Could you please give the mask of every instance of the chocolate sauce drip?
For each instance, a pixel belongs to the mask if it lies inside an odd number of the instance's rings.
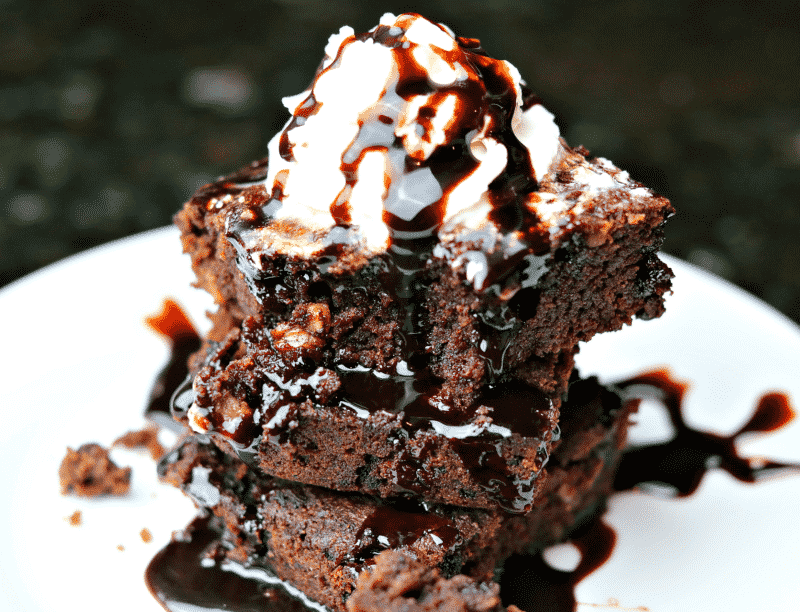
[[[150,592],[167,612],[184,612],[188,606],[207,612],[309,612],[313,610],[279,584],[265,582],[256,578],[240,576],[232,571],[223,570],[219,562],[210,554],[219,543],[220,531],[212,518],[199,517],[191,523],[180,537],[174,539],[154,557],[146,569],[145,579]]]
[[[432,406],[429,401],[441,387],[442,381],[434,377],[426,370],[419,374],[415,374],[409,371],[409,375],[388,375],[366,368],[361,367],[349,369],[341,366],[336,370],[341,384],[341,395],[340,406],[359,412],[364,411],[371,414],[381,411],[397,414],[403,412],[410,423],[422,420],[439,419],[454,424],[448,414]],[[462,417],[456,421],[463,421],[463,415],[459,412],[455,417]]]
[[[171,416],[171,394],[186,379],[188,372],[187,361],[190,355],[200,348],[200,337],[187,315],[176,302],[170,299],[165,299],[161,311],[157,314],[146,318],[146,324],[169,341],[171,346],[170,358],[157,376],[152,386],[148,403],[144,413],[146,417],[162,426],[177,429],[178,425]]]
[[[595,518],[572,535],[569,541],[578,548],[581,554],[581,559],[577,567],[571,572],[566,572],[555,569],[548,565],[541,554],[531,555],[514,555],[505,562],[500,580],[502,603],[507,606],[513,604],[526,612],[574,612],[577,605],[574,592],[576,585],[610,558],[616,541],[616,535],[611,527],[605,524],[601,518]]]
[[[535,490],[535,482],[548,458],[547,441],[552,437],[552,404],[544,394],[522,383],[513,382],[487,387],[476,403],[485,417],[490,418],[493,425],[506,431],[487,428],[477,433],[468,426],[476,421],[474,411],[467,414],[457,411],[442,411],[430,402],[441,383],[430,375],[393,376],[379,375],[366,368],[347,372],[339,371],[343,399],[339,404],[354,411],[403,413],[403,436],[411,437],[419,430],[433,427],[449,438],[449,443],[472,478],[508,512],[525,512],[530,506]],[[402,445],[392,477],[393,484],[402,492],[421,494],[435,481],[437,475],[425,466],[432,453],[432,446],[424,444],[412,451]],[[527,477],[521,477],[513,469],[514,460],[503,456],[503,444],[510,433],[527,437],[529,444],[540,444],[537,460],[527,473]]]
[[[453,440],[452,444],[472,478],[499,503],[500,507],[509,512],[523,513],[530,509],[535,492],[535,483],[548,458],[546,443],[541,441],[534,464],[528,478],[523,478],[512,472],[508,460],[502,456],[502,448],[500,444],[480,441]]]
[[[400,510],[396,507],[387,505],[378,507],[363,522],[357,535],[356,544],[344,558],[345,563],[358,565],[369,564],[372,558],[384,550],[391,548],[395,549],[412,544],[423,537],[429,537],[436,546],[449,550],[456,544],[458,532],[454,524],[450,519],[427,511],[421,506],[415,511]]]
[[[768,460],[756,460],[740,456],[736,448],[737,441],[745,434],[771,432],[789,423],[796,416],[787,396],[781,393],[767,393],[761,397],[750,420],[731,436],[723,436],[695,430],[686,425],[682,412],[682,401],[688,385],[674,381],[667,371],[653,371],[619,383],[617,387],[627,390],[629,395],[648,397],[647,393],[642,393],[642,386],[661,392],[661,399],[676,432],[668,442],[645,446],[633,446],[626,450],[615,481],[615,490],[624,491],[649,483],[657,483],[669,486],[677,497],[687,496],[695,492],[707,471],[712,467],[718,467],[742,482],[754,483],[787,470],[800,471],[800,464],[785,463]]]
[[[487,386],[478,400],[478,404],[491,408],[489,414],[495,424],[508,428],[512,432],[528,438],[544,439],[549,434],[550,428],[549,420],[552,412],[552,404],[545,394],[519,381],[510,381],[505,383]]]
[[[341,406],[372,414],[380,411],[397,414],[403,412],[408,431],[413,431],[434,421],[453,427],[462,426],[475,420],[475,411],[471,410],[467,413],[448,408],[442,409],[433,404],[435,394],[441,389],[442,382],[427,371],[405,375],[388,375],[365,368],[346,369],[340,366],[337,371],[341,385]],[[512,381],[504,384],[487,386],[474,405],[487,407],[486,415],[491,418],[493,423],[525,437],[543,439],[548,435],[552,404],[543,392],[518,381]],[[458,437],[454,431],[452,437]]]
[[[288,139],[289,132],[294,128],[304,124],[307,119],[318,111],[319,105],[312,92],[295,111],[288,125],[282,132],[279,144],[279,153],[282,158],[288,161],[294,160],[294,156],[292,152],[292,147]]]

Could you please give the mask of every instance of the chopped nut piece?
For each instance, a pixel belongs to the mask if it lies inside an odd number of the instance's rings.
[[[284,361],[295,362],[301,358],[318,359],[325,344],[322,339],[308,332],[300,326],[287,323],[281,323],[274,329],[270,331],[275,349],[279,351]]]
[[[245,401],[240,400],[233,398],[226,398],[226,401],[222,402],[217,409],[217,415],[221,416],[223,429],[227,430],[230,426],[233,430],[228,433],[233,433],[237,427],[237,424],[243,421],[252,419],[253,410],[248,405]]]
[[[307,303],[299,306],[293,311],[292,318],[300,326],[310,333],[318,335],[327,333],[331,324],[331,314],[328,305],[323,303]]]

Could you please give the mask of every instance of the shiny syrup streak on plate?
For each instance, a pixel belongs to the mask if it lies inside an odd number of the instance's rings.
[[[695,492],[707,471],[713,466],[724,470],[742,482],[753,483],[786,471],[800,471],[800,465],[742,457],[736,451],[736,443],[743,435],[776,431],[790,422],[796,415],[785,393],[765,393],[759,400],[749,421],[729,437],[691,429],[683,419],[683,399],[688,385],[672,379],[667,370],[657,370],[619,382],[615,385],[627,398],[656,398],[662,405],[676,431],[670,440],[656,444],[629,447],[624,453],[615,481],[615,491],[625,491],[656,483],[678,497],[686,497]],[[209,561],[205,554],[217,540],[219,533],[206,517],[196,519],[176,538],[156,555],[146,570],[146,584],[156,599],[168,612],[180,612],[188,604],[210,612],[309,612],[313,610],[276,581],[243,576]],[[526,612],[573,612],[576,608],[574,589],[580,581],[600,566],[611,556],[616,540],[614,530],[604,523],[600,514],[572,533],[569,541],[581,552],[581,561],[571,573],[557,570],[548,565],[541,554],[515,555],[506,561],[500,584],[503,603],[515,605]],[[146,320],[147,324],[168,339],[172,346],[171,358],[154,383],[145,416],[163,425],[171,421],[168,390],[177,388],[187,375],[186,358],[200,347],[200,338],[188,318],[173,300],[165,300],[162,312]]]

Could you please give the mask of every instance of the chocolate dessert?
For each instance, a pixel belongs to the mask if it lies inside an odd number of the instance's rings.
[[[384,16],[376,28],[358,37],[347,27],[332,37],[314,81],[306,91],[284,101],[293,116],[269,144],[269,158],[199,190],[175,218],[200,285],[219,305],[212,332],[173,408],[176,418],[265,474],[302,483],[385,497],[415,497],[430,502],[525,513],[535,506],[544,486],[547,460],[557,438],[559,408],[580,342],[639,318],[659,317],[672,273],[656,256],[672,206],[604,159],[588,159],[586,150],[567,146],[552,118],[509,63],[488,58],[477,40],[463,38],[416,15]]]
[[[190,374],[171,399],[172,415],[188,432],[159,463],[160,478],[184,491],[202,512],[177,554],[205,558],[219,577],[232,567],[285,581],[287,588],[335,611],[393,608],[501,609],[491,578],[506,558],[559,542],[601,510],[612,487],[631,414],[639,404],[572,371],[578,343],[639,318],[660,317],[672,274],[656,255],[672,206],[610,163],[564,143],[553,118],[508,62],[491,59],[476,40],[459,37],[419,15],[387,16],[362,36],[345,27],[328,42],[324,58],[308,90],[283,101],[292,116],[268,146],[268,157],[200,189],[175,217],[200,287],[211,293],[218,307],[201,348],[188,359]],[[167,558],[158,558],[147,580],[165,607],[190,583],[169,584]]]
[[[637,400],[624,402],[613,390],[600,386],[595,379],[574,380],[561,411],[562,438],[556,442],[548,466],[548,476],[536,505],[526,514],[430,504],[420,499],[383,500],[369,495],[343,493],[282,480],[264,474],[211,444],[204,436],[190,435],[159,463],[161,479],[181,489],[202,509],[213,514],[219,539],[207,552],[216,561],[233,561],[250,568],[263,568],[333,610],[342,610],[361,573],[374,564],[374,557],[386,549],[402,552],[449,577],[460,573],[481,581],[491,580],[495,568],[509,555],[536,550],[563,539],[577,524],[601,510],[612,485],[631,414],[639,404]]]

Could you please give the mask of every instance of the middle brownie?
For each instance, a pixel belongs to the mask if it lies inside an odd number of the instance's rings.
[[[306,304],[296,308],[290,320],[271,327],[260,317],[248,317],[241,326],[223,316],[218,316],[208,342],[196,360],[196,375],[186,382],[173,401],[174,416],[200,432],[208,432],[219,447],[265,473],[288,480],[344,491],[357,491],[382,497],[415,496],[434,503],[522,512],[529,511],[543,484],[542,472],[552,445],[558,438],[559,400],[523,383],[512,381],[483,387],[469,410],[441,410],[432,398],[442,388],[440,379],[400,369],[393,376],[359,365],[307,366],[319,362],[323,338],[333,333],[328,307],[323,304]]]

